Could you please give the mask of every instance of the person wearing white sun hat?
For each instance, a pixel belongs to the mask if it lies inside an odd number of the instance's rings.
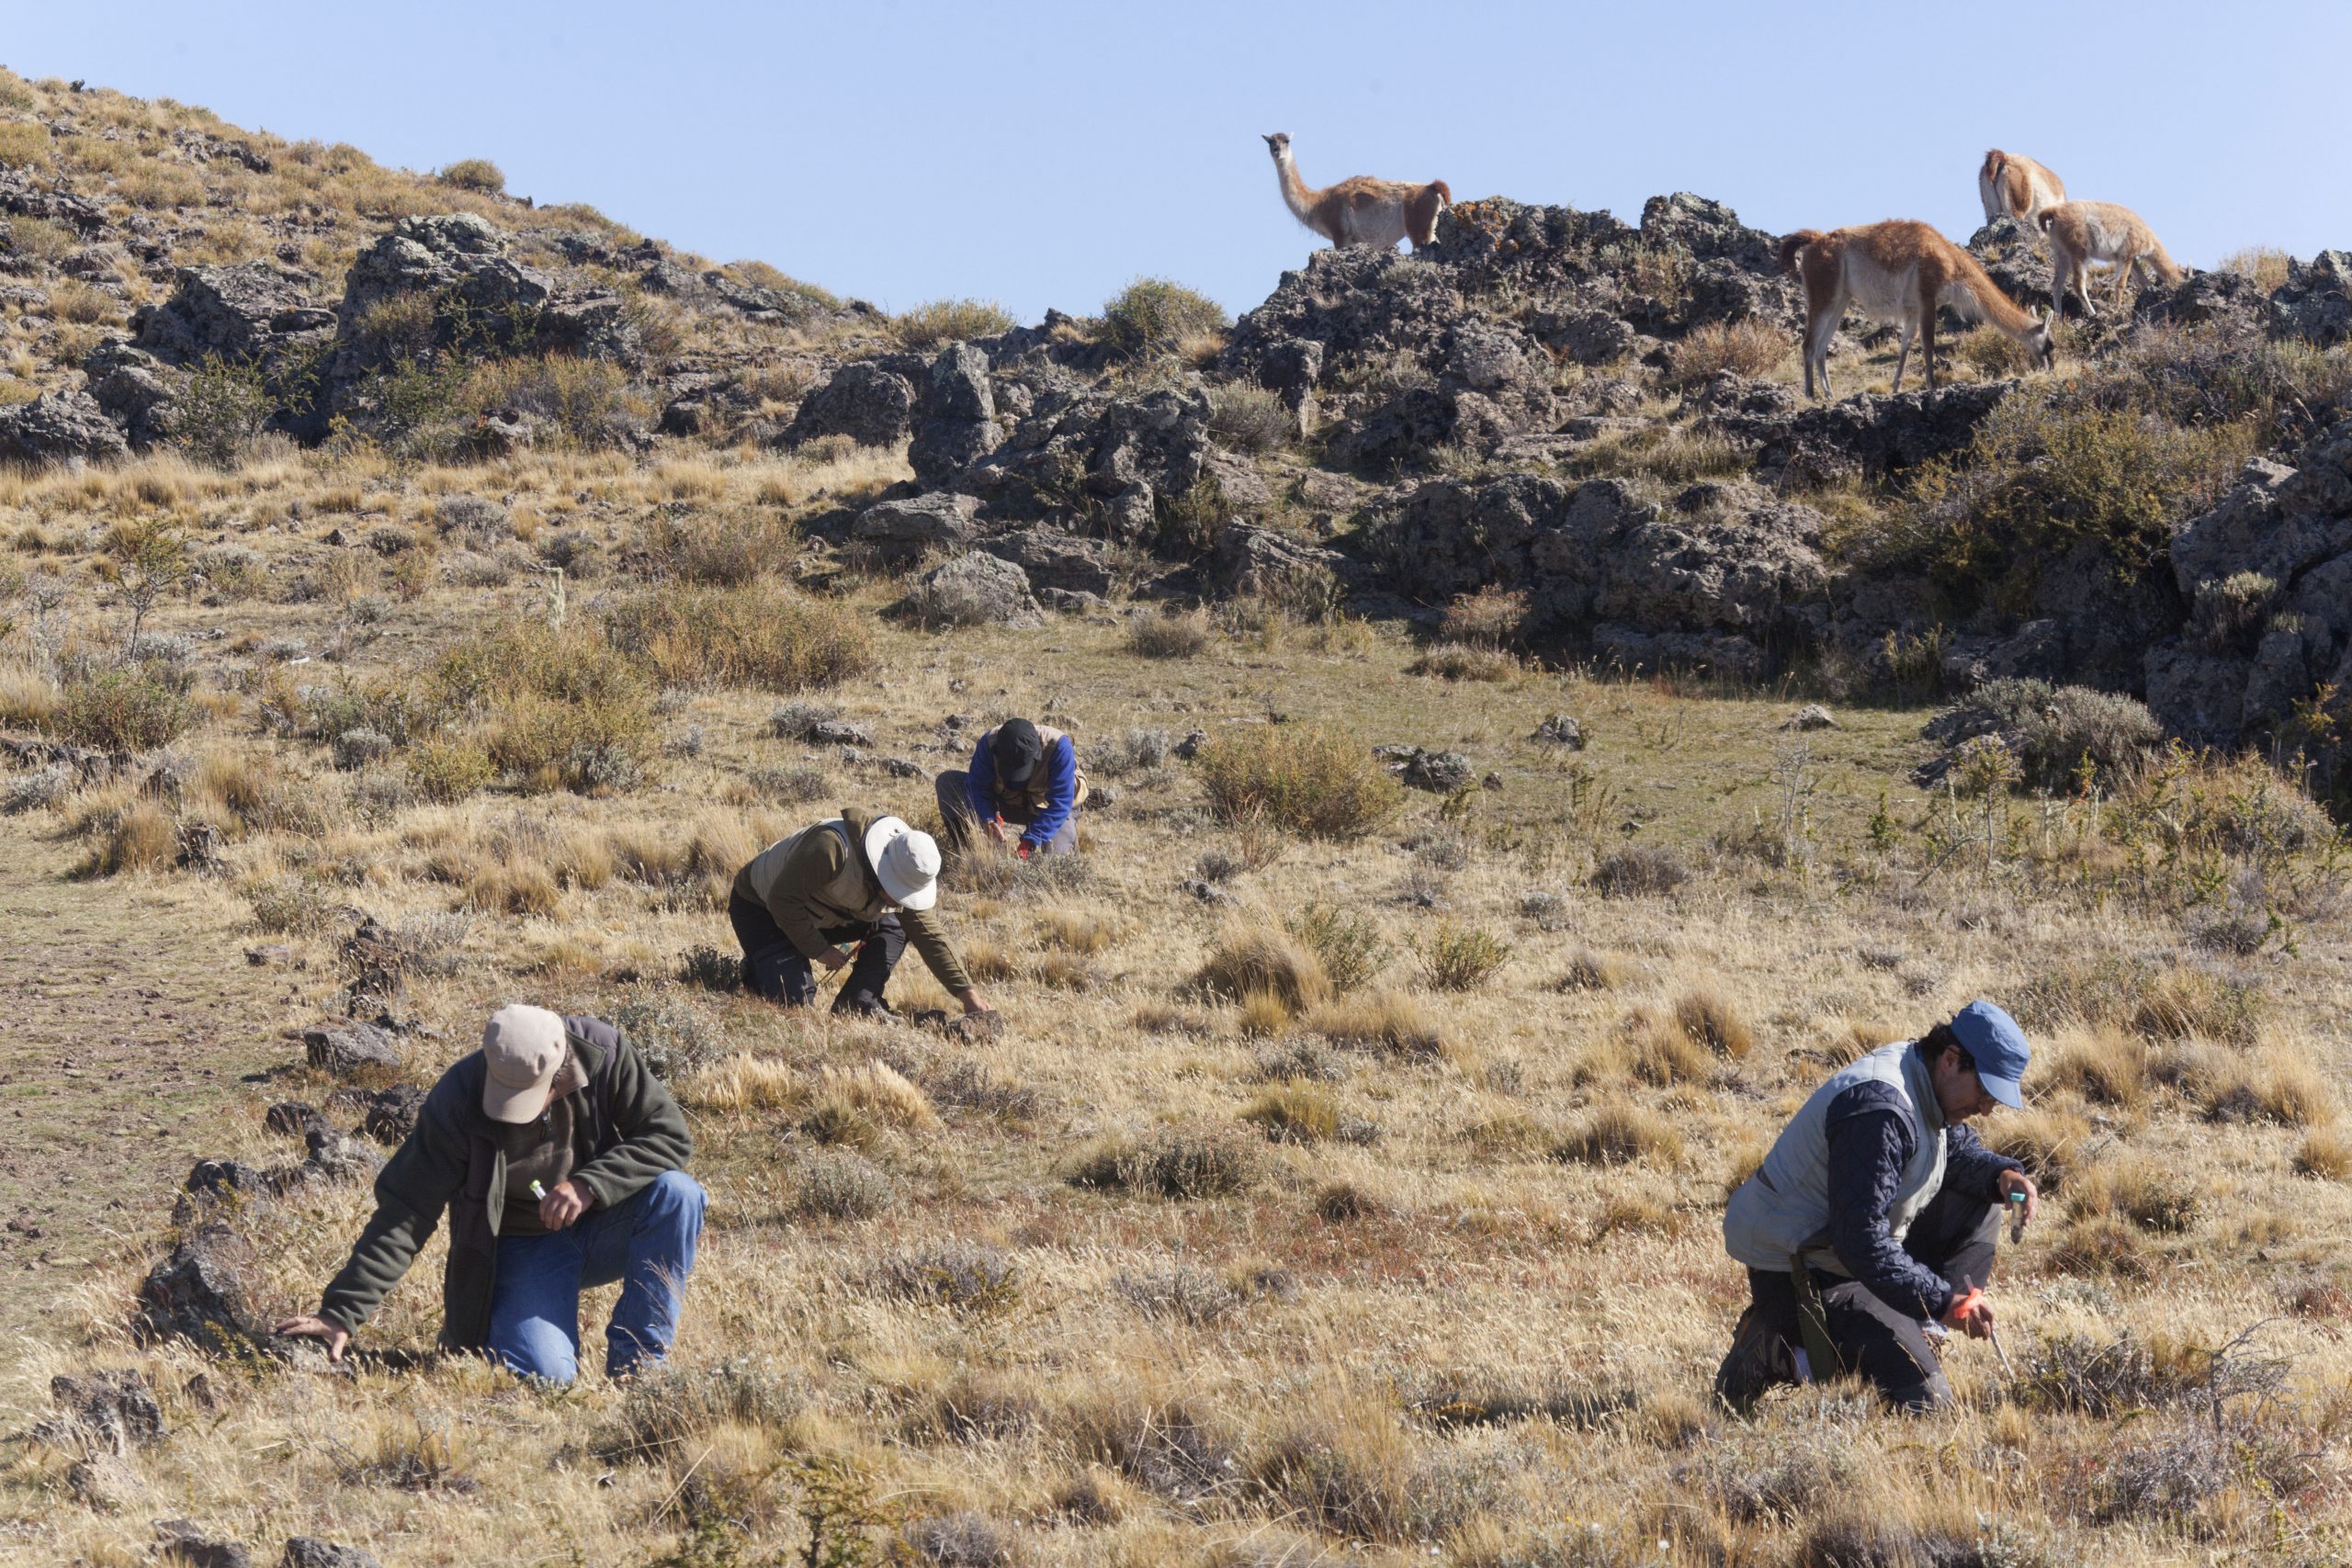
[[[817,995],[816,967],[849,973],[832,1008],[837,1012],[888,1013],[884,989],[906,946],[912,944],[941,985],[970,1013],[992,1012],[952,945],[935,912],[942,855],[934,840],[895,816],[872,816],[844,807],[840,817],[818,822],[765,848],[739,872],[732,887],[729,917],[741,946],[744,984],[758,996],[788,1006],[809,1006]]]

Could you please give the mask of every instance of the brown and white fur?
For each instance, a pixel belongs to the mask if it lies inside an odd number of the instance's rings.
[[[2030,221],[2044,209],[2067,200],[2064,184],[2055,173],[2030,157],[1992,149],[1985,153],[1977,182],[1987,224],[2004,216]]]
[[[2055,358],[2050,317],[2030,314],[2007,299],[1972,255],[1921,221],[1893,220],[1829,232],[1802,230],[1781,241],[1779,265],[1803,279],[1807,296],[1807,322],[1804,343],[1806,396],[1814,397],[1817,373],[1821,397],[1832,396],[1826,372],[1827,351],[1849,301],[1874,321],[1900,327],[1903,340],[1893,388],[1899,393],[1914,334],[1924,332],[1928,389],[1936,387],[1934,360],[1936,309],[1948,305],[1966,321],[1987,321],[2030,349],[2040,368],[2048,368]]]
[[[2080,298],[2086,314],[2097,316],[2088,288],[2086,265],[2094,261],[2112,267],[2116,278],[2115,301],[2122,310],[2136,264],[2143,263],[2167,287],[2178,283],[2184,275],[2148,225],[2134,211],[2111,202],[2069,201],[2045,209],[2034,220],[2048,238],[2052,264],[2052,310],[2061,310],[2070,285]]]
[[[1356,175],[1319,190],[1306,186],[1296,172],[1287,132],[1265,136],[1274,161],[1284,203],[1300,222],[1339,246],[1367,245],[1391,249],[1399,240],[1409,239],[1417,250],[1431,242],[1438,218],[1452,202],[1450,188],[1441,180],[1420,185]]]

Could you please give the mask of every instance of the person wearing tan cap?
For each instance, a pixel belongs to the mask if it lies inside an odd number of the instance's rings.
[[[766,999],[795,1007],[813,1004],[819,988],[814,965],[849,972],[832,1007],[837,1013],[889,1013],[883,991],[906,946],[913,945],[940,984],[971,1013],[992,1012],[950,942],[935,910],[941,859],[935,840],[892,815],[871,817],[846,807],[839,818],[816,823],[769,846],[741,869],[732,886],[729,918],[743,952],[742,973],[747,988]]]
[[[577,1375],[581,1290],[617,1281],[623,1286],[607,1330],[607,1375],[619,1378],[666,1356],[674,1336],[702,1222],[705,1192],[683,1169],[693,1147],[682,1111],[620,1030],[603,1021],[514,1004],[494,1013],[485,1026],[482,1048],[449,1067],[426,1098],[414,1129],[376,1178],[377,1209],[315,1314],[281,1320],[277,1334],[326,1339],[331,1360],[340,1360],[353,1334],[404,1274],[447,1211],[451,1235],[443,1283],[443,1348],[489,1353],[518,1373],[560,1383]]]

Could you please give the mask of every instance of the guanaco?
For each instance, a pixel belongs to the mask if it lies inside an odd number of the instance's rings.
[[[2087,264],[2097,262],[2110,265],[2116,277],[2115,300],[2121,310],[2137,264],[2144,263],[2166,287],[2178,283],[2184,275],[2150,228],[2134,211],[2117,204],[2094,201],[2068,201],[2043,210],[2035,220],[2049,240],[2052,270],[2052,310],[2061,311],[2070,285],[2081,299],[2086,315],[2097,316],[2087,284]]]
[[[2002,217],[2014,217],[2030,221],[2045,209],[2067,200],[2064,181],[2052,170],[2030,157],[1995,150],[1987,151],[1979,172],[1978,184],[1985,221],[1989,223]]]
[[[1893,220],[1828,232],[1801,230],[1782,239],[1778,252],[1781,269],[1802,277],[1807,296],[1807,322],[1804,343],[1806,396],[1815,397],[1817,374],[1821,397],[1832,397],[1826,369],[1828,348],[1849,300],[1874,321],[1901,327],[1903,340],[1893,388],[1899,394],[1915,332],[1923,333],[1928,389],[1935,389],[1935,323],[1938,306],[1949,306],[1966,321],[1987,321],[2028,348],[2038,368],[2048,368],[2055,360],[2050,317],[2030,314],[2006,297],[1973,257],[1922,221]]]
[[[1420,185],[1361,176],[1351,177],[1319,190],[1306,185],[1296,170],[1287,132],[1264,136],[1274,160],[1283,200],[1297,220],[1339,246],[1363,245],[1388,248],[1408,238],[1417,250],[1432,241],[1438,218],[1452,202],[1450,189],[1442,179]]]

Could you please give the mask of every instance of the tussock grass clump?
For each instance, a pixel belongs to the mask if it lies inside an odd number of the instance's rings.
[[[1473,991],[1487,983],[1509,960],[1515,949],[1487,931],[1446,920],[1441,922],[1420,948],[1419,959],[1424,980],[1433,989],[1445,992]]]
[[[1572,954],[1557,985],[1560,990],[1571,992],[1611,990],[1623,987],[1631,977],[1630,966],[1619,956],[1595,949],[1584,948]]]
[[[1173,1502],[1191,1504],[1230,1493],[1242,1468],[1238,1437],[1211,1405],[1159,1389],[1091,1393],[1072,1405],[1069,1416],[1069,1438],[1081,1460],[1109,1466],[1129,1481]]]
[[[2145,1231],[2178,1233],[2190,1229],[2199,1209],[2196,1188],[2175,1171],[2167,1170],[2144,1158],[2128,1156],[2091,1165],[2068,1190],[2069,1213],[2079,1219],[2117,1216]]]
[[[2288,282],[2292,258],[2287,251],[2272,246],[2256,245],[2242,248],[2221,259],[2216,270],[2240,275],[2251,280],[2264,292],[2273,292]]]
[[[795,594],[783,594],[753,583],[726,589],[674,584],[633,595],[615,605],[607,620],[613,643],[648,668],[662,685],[695,688],[739,686],[785,693],[831,686],[869,671],[874,662],[872,627],[849,606]]]
[[[1513,646],[1521,635],[1531,611],[1528,592],[1489,584],[1474,592],[1456,595],[1442,616],[1437,634],[1440,642],[1476,649],[1499,649]]]
[[[1333,987],[1314,951],[1282,931],[1238,922],[1227,927],[1196,975],[1193,985],[1204,993],[1237,1001],[1257,995],[1272,996],[1293,1014],[1316,1007],[1329,999]]]
[[[1646,1158],[1671,1165],[1681,1161],[1684,1146],[1682,1137],[1668,1120],[1630,1102],[1613,1101],[1599,1106],[1555,1145],[1551,1153],[1555,1159],[1600,1165],[1625,1164]]]
[[[2060,1038],[2048,1055],[2046,1066],[2037,1065],[2037,1077],[2043,1074],[2051,1087],[2071,1090],[2089,1102],[2133,1111],[2145,1106],[2150,1093],[2149,1047],[2143,1039],[2111,1023],[2073,1030]]]
[[[1695,1039],[1677,1017],[1645,1005],[1634,1008],[1611,1034],[1593,1044],[1574,1071],[1575,1082],[1590,1085],[1619,1083],[1629,1077],[1661,1087],[1707,1081],[1717,1070],[1719,1060],[1707,1045]]]
[[[1654,897],[1670,894],[1688,881],[1691,874],[1686,863],[1672,850],[1654,845],[1630,845],[1600,858],[1590,877],[1591,886],[1605,897]]]
[[[2119,1026],[2151,1040],[2168,1041],[2199,1038],[2243,1045],[2256,1042],[2267,1010],[2258,979],[2199,965],[2158,965],[2146,960],[2109,953],[2040,968],[2018,988],[2019,1016],[2033,1025],[2074,1021],[2092,1025]]]
[[[1754,1047],[1753,1031],[1736,1007],[1719,989],[1700,987],[1684,992],[1675,1002],[1675,1021],[1690,1038],[1720,1056],[1745,1058]]]
[[[793,1109],[807,1102],[809,1091],[806,1081],[785,1059],[738,1054],[697,1068],[678,1085],[685,1102],[714,1112],[741,1114],[757,1111]]]
[[[1294,1009],[1280,995],[1269,990],[1252,990],[1241,996],[1238,1029],[1244,1038],[1261,1039],[1276,1035],[1288,1027],[1294,1016]]]
[[[2222,1122],[2266,1122],[2283,1126],[2309,1128],[2332,1125],[2338,1116],[2335,1100],[2324,1076],[2300,1054],[2278,1048],[2247,1055],[2209,1048],[2186,1056],[2183,1084],[2211,1121]]]
[[[1317,726],[1286,725],[1233,730],[1213,739],[1201,748],[1196,764],[1213,808],[1227,822],[1240,824],[1260,820],[1316,837],[1343,839],[1359,837],[1394,817],[1403,807],[1403,788],[1362,743],[1340,729]]]
[[[1117,1136],[1097,1140],[1078,1152],[1068,1168],[1067,1179],[1077,1187],[1122,1190],[1181,1201],[1231,1196],[1255,1186],[1263,1175],[1263,1157],[1258,1145],[1224,1131],[1167,1128],[1141,1142]]]
[[[1143,277],[1104,303],[1101,318],[1102,340],[1116,353],[1131,358],[1167,354],[1195,361],[1221,347],[1229,319],[1221,306],[1207,298],[1166,279]]]
[[[891,338],[900,348],[912,352],[928,352],[950,343],[993,337],[1013,330],[1019,322],[999,303],[970,299],[950,298],[929,301],[891,318],[888,328]]]
[[[1219,444],[1234,451],[1250,454],[1269,454],[1284,447],[1297,432],[1297,421],[1280,396],[1269,389],[1236,381],[1217,386],[1210,390],[1210,428]]]
[[[1984,1128],[1984,1135],[1989,1146],[2020,1161],[2045,1195],[2064,1190],[2075,1173],[2083,1168],[2098,1138],[2094,1129],[2082,1116],[2063,1109],[2036,1108],[2002,1112]]]
[[[1427,1057],[1440,1055],[1445,1049],[1444,1036],[1418,1000],[1403,991],[1385,989],[1351,995],[1315,1010],[1306,1020],[1305,1028],[1338,1046],[1381,1051],[1396,1055]]]
[[[2352,1180],[2352,1139],[2333,1128],[2319,1128],[2307,1133],[2301,1142],[2293,1158],[2293,1168],[2298,1174],[2333,1181]]]
[[[75,828],[77,834],[90,840],[93,847],[86,869],[91,875],[110,876],[128,872],[156,872],[169,869],[177,860],[181,842],[178,826],[169,807],[157,800],[136,798],[90,811]]]
[[[2109,1213],[2071,1220],[2054,1239],[2049,1253],[2049,1266],[2062,1273],[2090,1277],[2109,1276],[2136,1280],[2149,1277],[2150,1265],[2141,1234],[2128,1220]]]
[[[799,546],[798,530],[773,511],[756,506],[684,512],[667,511],[643,529],[642,550],[654,572],[703,586],[737,587],[788,567]]]
[[[1157,614],[1133,615],[1127,624],[1126,642],[1129,650],[1140,657],[1153,659],[1193,658],[1205,650],[1213,637],[1213,627],[1205,610],[1180,610],[1170,606]]]
[[[829,1066],[822,1069],[820,1089],[827,1100],[839,1101],[889,1125],[930,1133],[941,1129],[942,1122],[924,1091],[886,1063],[876,1059],[855,1067],[843,1069]]]
[[[1313,1084],[1290,1082],[1270,1089],[1257,1097],[1240,1113],[1240,1120],[1259,1127],[1271,1141],[1310,1144],[1329,1140],[1340,1133],[1340,1114],[1336,1100],[1326,1090]]]
[[[1456,682],[1464,681],[1494,683],[1509,682],[1524,669],[1517,656],[1501,649],[1445,643],[1433,647],[1408,666],[1408,673]]]
[[[654,693],[639,671],[594,628],[576,627],[560,634],[515,627],[458,643],[443,653],[426,674],[428,707],[447,725],[465,725],[491,765],[526,789],[595,794],[635,786],[658,754],[659,736],[652,706]]]

